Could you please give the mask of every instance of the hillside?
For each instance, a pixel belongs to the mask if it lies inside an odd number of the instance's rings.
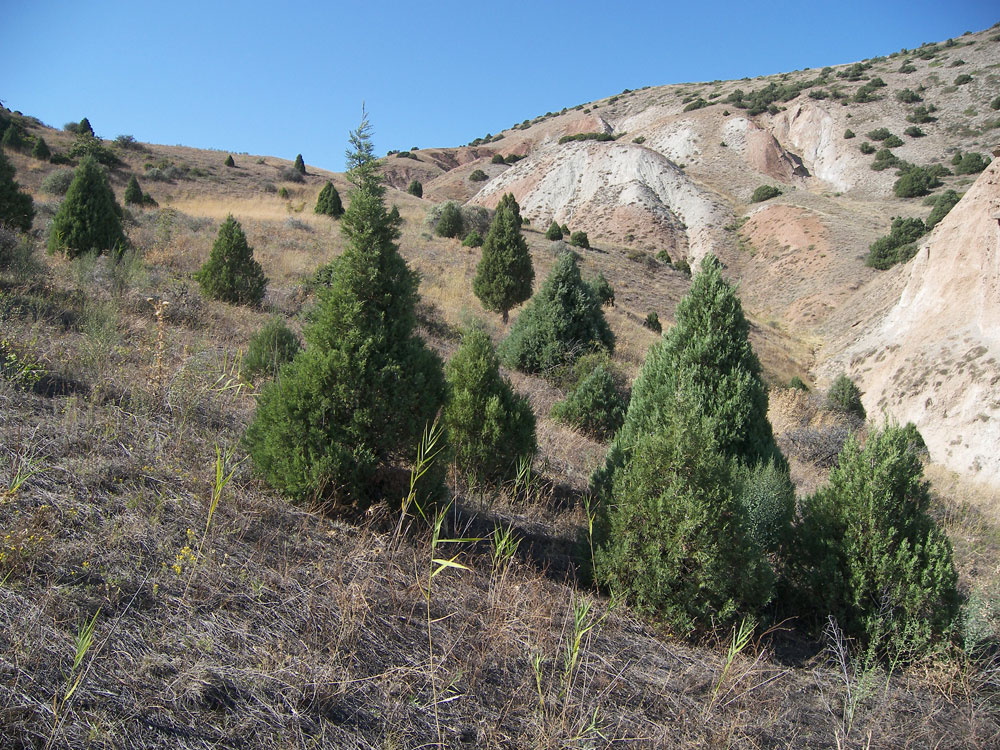
[[[339,223],[312,210],[328,179],[347,200],[346,177],[277,157],[220,152],[107,139],[101,142],[120,162],[107,171],[119,202],[133,173],[157,205],[126,208],[126,233],[136,249],[122,259],[47,255],[43,248],[60,201],[58,173],[72,167],[5,150],[35,207],[32,255],[0,275],[0,745],[13,748],[379,747],[992,748],[1000,738],[1000,707],[995,654],[1000,561],[999,343],[998,162],[975,175],[945,175],[941,187],[966,194],[904,264],[879,272],[863,264],[869,246],[897,216],[927,217],[929,206],[893,195],[894,169],[874,172],[858,145],[880,126],[905,139],[893,152],[916,165],[950,165],[954,152],[990,152],[1000,137],[1000,34],[996,28],[881,59],[750,80],[664,86],[625,93],[527,121],[469,146],[416,150],[384,159],[389,201],[402,216],[401,254],[420,275],[419,334],[445,359],[456,351],[462,326],[480,317],[495,342],[507,332],[470,292],[481,251],[435,235],[425,221],[431,207],[447,199],[490,208],[512,191],[522,207],[538,287],[566,245],[543,237],[551,220],[588,232],[592,248],[578,250],[585,279],[603,274],[615,289],[615,305],[603,309],[618,342],[611,365],[626,381],[634,378],[657,335],[642,324],[651,311],[669,328],[691,281],[683,266],[714,252],[738,287],[770,391],[770,417],[800,497],[822,485],[852,421],[823,405],[822,389],[843,369],[861,384],[869,416],[915,420],[931,451],[932,512],[953,545],[961,592],[970,602],[962,625],[990,646],[974,658],[959,648],[905,667],[866,664],[844,643],[783,614],[780,602],[739,653],[729,653],[735,630],[676,633],[587,585],[577,564],[588,527],[587,485],[608,446],[549,417],[566,384],[514,372],[505,373],[530,402],[538,423],[539,452],[530,477],[490,492],[449,473],[450,533],[478,539],[454,547],[465,569],[438,576],[429,604],[421,589],[436,553],[419,522],[397,532],[395,496],[358,519],[331,518],[288,503],[254,473],[241,442],[263,383],[239,377],[250,337],[274,317],[301,333],[316,300],[313,274],[346,247]],[[227,215],[238,218],[270,283],[261,308],[238,308],[203,297],[194,278]],[[4,111],[28,133],[67,155],[77,138],[26,115]],[[818,81],[752,115],[733,94]],[[937,105],[921,137],[903,136],[914,108]],[[780,185],[782,195],[756,204],[749,198],[760,184]],[[496,550],[504,528],[518,541],[509,557]],[[608,133],[612,140],[558,140],[579,133]],[[887,84],[854,101],[874,75]],[[85,624],[93,623],[93,644],[80,654]],[[921,104],[897,100],[904,87],[919,93]],[[423,199],[405,192],[413,179],[423,182]],[[813,390],[786,387],[793,375]],[[495,154],[524,157],[494,164]]]

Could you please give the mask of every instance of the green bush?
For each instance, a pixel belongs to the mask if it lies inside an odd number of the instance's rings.
[[[471,230],[465,237],[462,242],[462,247],[481,247],[483,243],[483,239],[477,231]]]
[[[195,276],[204,294],[212,298],[233,304],[258,306],[266,291],[267,280],[260,265],[253,257],[253,251],[250,247],[239,223],[230,214],[220,227],[219,232],[208,259]]]
[[[506,161],[502,154],[496,153],[498,154],[494,154],[491,160],[491,164],[506,164]]]
[[[318,195],[316,204],[314,209],[314,213],[330,216],[336,219],[343,215],[344,210],[340,195],[333,184],[328,181],[321,190]]]
[[[691,275],[691,270],[690,265],[686,259],[678,259],[672,263],[672,267],[677,271],[689,276]]]
[[[562,144],[575,141],[582,141],[593,140],[601,142],[614,141],[615,137],[609,133],[588,132],[562,136],[557,143]]]
[[[306,175],[306,169],[302,155],[298,154],[295,159],[293,166],[294,169],[302,175]]]
[[[26,144],[20,126],[16,124],[11,124],[5,131],[0,139],[0,147],[8,151],[22,151]]]
[[[591,283],[591,287],[598,300],[602,306],[607,306],[614,307],[615,303],[615,294],[613,288],[601,272],[597,278]]]
[[[863,450],[854,438],[849,438],[825,487],[803,501],[801,523],[797,529],[793,576],[804,600],[817,621],[832,615],[848,638],[856,639],[861,648],[892,663],[916,659],[952,635],[959,613],[959,598],[950,542],[928,514],[930,499],[920,460],[911,447],[912,437],[905,428],[888,426],[869,435]]]
[[[923,168],[915,167],[903,173],[894,184],[893,191],[896,196],[902,198],[918,197],[929,194],[931,190],[941,185],[940,181]]]
[[[505,194],[498,204],[497,209],[483,244],[483,250],[472,285],[474,293],[487,310],[502,313],[503,323],[507,324],[509,310],[530,298],[534,274],[532,260],[525,240],[520,231],[520,214],[519,207],[511,194]]]
[[[575,231],[570,234],[569,240],[570,246],[579,247],[585,249],[589,249],[590,247],[589,238],[586,232],[582,231]]]
[[[444,369],[450,392],[444,411],[444,424],[454,449],[456,465],[461,472],[477,481],[497,483],[511,476],[519,460],[536,452],[535,419],[527,399],[515,393],[510,383],[500,375],[498,359],[488,335],[477,327],[465,333],[460,347]]]
[[[936,118],[931,115],[931,109],[926,106],[922,105],[917,107],[906,117],[907,121],[916,124],[924,124],[936,121]]]
[[[800,377],[796,375],[791,378],[788,386],[789,388],[803,391],[807,391],[810,389],[808,387]]]
[[[635,144],[639,145],[643,145],[646,141],[646,137],[644,136],[638,136],[631,141]]]
[[[55,196],[64,196],[72,183],[75,173],[73,169],[60,169],[50,173],[42,180],[41,187],[42,192]]]
[[[926,135],[922,129],[916,126],[909,126],[904,130],[904,134],[910,137],[915,138],[922,137]]]
[[[301,348],[298,338],[282,319],[276,317],[267,322],[263,328],[251,337],[241,365],[241,377],[249,382],[262,375],[266,377],[274,377],[283,365],[293,360]]]
[[[961,74],[954,79],[954,86],[963,85],[969,83],[973,80],[972,76],[968,74]]]
[[[865,141],[867,142],[862,142],[859,148],[861,153],[867,155],[872,154],[876,152],[876,149],[872,143]]]
[[[1000,95],[991,101],[989,105],[991,109],[996,110],[1000,110]]]
[[[552,407],[551,414],[553,418],[601,441],[608,441],[620,428],[624,418],[626,404],[611,374],[604,365],[598,364],[571,389],[565,400],[558,402]]]
[[[849,129],[846,129],[844,133],[844,139],[851,139],[856,137],[856,135],[853,130]]]
[[[461,212],[457,203],[453,201],[448,201],[443,206],[440,212],[440,217],[436,225],[435,230],[438,235],[442,237],[455,238],[462,234],[464,226]]]
[[[915,243],[926,231],[926,225],[918,218],[907,218],[897,217],[892,222],[890,234],[875,241],[869,248],[869,253],[866,257],[866,264],[879,270],[886,270],[896,264],[908,260],[912,257],[915,251]]]
[[[672,261],[669,255],[666,250],[659,250],[656,255],[657,260],[667,265],[671,265]]]
[[[121,253],[128,244],[122,229],[123,210],[116,201],[105,171],[93,157],[86,156],[82,159],[74,174],[74,178],[60,207],[54,218],[48,242],[49,253],[64,252],[70,259],[81,253],[94,252],[99,254],[109,251]]]
[[[892,133],[887,128],[883,127],[868,132],[866,135],[871,141],[883,141],[890,137]]]
[[[911,89],[907,88],[901,90],[896,93],[896,98],[899,102],[910,104],[922,101],[922,97]]]
[[[32,157],[44,161],[48,161],[51,157],[51,152],[45,140],[40,135],[36,139],[34,146],[31,153]]]
[[[75,132],[79,135],[86,136],[91,138],[95,138],[95,133],[87,117],[83,117],[79,123]]]
[[[653,312],[649,312],[643,322],[644,327],[656,333],[662,333],[662,325],[659,320],[658,315],[655,311]]]
[[[789,540],[796,503],[795,490],[788,471],[773,460],[750,467],[741,464],[735,471],[738,489],[737,495],[742,509],[747,536],[761,550],[768,553],[777,553]]]
[[[293,500],[330,510],[363,509],[388,489],[398,502],[398,486],[392,484],[393,468],[401,460],[412,460],[420,436],[444,404],[446,389],[441,361],[416,334],[417,277],[400,256],[395,242],[400,232],[386,211],[383,187],[366,119],[351,136],[348,178],[353,185],[350,204],[341,221],[348,247],[330,266],[329,286],[320,286],[312,321],[304,332],[308,346],[281,370],[281,376],[265,386],[258,398],[257,410],[244,441],[256,468],[274,487]]]
[[[990,160],[979,153],[975,152],[968,152],[963,154],[958,162],[953,161],[955,168],[955,173],[959,175],[977,174],[983,171],[989,165]]]
[[[904,141],[900,138],[894,134],[890,134],[883,142],[883,146],[886,148],[895,148],[904,145]]]
[[[489,180],[489,176],[484,172],[480,169],[476,169],[470,174],[468,180],[478,182]]]
[[[759,185],[754,191],[751,197],[750,202],[754,203],[769,200],[782,194],[781,190],[775,186],[767,185]]]
[[[131,175],[124,194],[124,204],[143,205],[143,194],[135,174]]]
[[[235,162],[232,155],[230,155],[232,154],[228,155],[224,163],[225,167],[235,167]]]
[[[113,168],[122,165],[121,161],[113,151],[96,138],[79,136],[68,152],[70,157],[80,159],[88,156],[92,157],[102,165]]]
[[[563,234],[562,230],[557,222],[553,220],[545,235],[546,239],[553,241],[559,240],[563,238]]]
[[[867,417],[861,398],[861,393],[852,380],[845,374],[840,374],[832,383],[826,395],[826,406],[830,409],[858,417],[863,420]]]
[[[925,221],[926,229],[928,232],[942,220],[959,201],[961,197],[955,190],[948,190],[934,198],[933,208],[929,216]]]
[[[613,351],[614,337],[604,317],[599,300],[591,287],[582,280],[575,255],[566,252],[556,262],[541,288],[529,302],[513,325],[509,336],[499,346],[499,355],[506,366],[529,373],[546,372],[572,362],[587,351],[602,348]]]
[[[700,97],[684,106],[683,111],[686,112],[695,110],[709,106],[709,102]]]
[[[21,192],[18,183],[14,180],[15,169],[1,149],[0,151],[0,225],[26,232],[31,228],[35,213],[32,199],[30,195]]]
[[[415,179],[412,180],[407,189],[407,192],[415,197],[422,198],[423,194],[423,190],[422,183]]]
[[[887,148],[883,148],[878,150],[871,165],[871,169],[875,171],[882,171],[888,168],[900,166],[900,159]]]

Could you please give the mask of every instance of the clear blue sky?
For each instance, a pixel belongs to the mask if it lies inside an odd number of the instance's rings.
[[[358,125],[363,101],[370,113],[377,151],[462,144],[535,116],[645,85],[738,78],[850,62],[980,30],[1000,20],[1000,6],[993,0],[773,2],[635,2],[578,0],[574,2],[309,2],[215,2],[211,0],[54,2],[47,0],[3,0],[0,41],[5,63],[0,80],[0,102],[56,126],[87,116],[101,137],[130,134],[142,141],[222,149],[292,158],[301,151],[307,163],[341,172],[349,130]]]

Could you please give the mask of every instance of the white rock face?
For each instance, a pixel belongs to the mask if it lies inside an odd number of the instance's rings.
[[[837,190],[844,192],[855,186],[858,181],[860,170],[870,171],[866,164],[859,164],[859,157],[844,144],[844,124],[825,108],[808,103],[796,103],[774,118],[772,128],[776,137],[800,155],[814,177],[821,179]]]
[[[1000,487],[1000,227],[993,215],[1000,210],[1000,159],[981,175],[975,184],[932,233],[906,268],[905,286],[897,304],[848,353],[848,365],[864,392],[864,405],[872,419],[884,412],[902,423],[913,421],[919,428],[931,452],[932,459],[955,471]]]

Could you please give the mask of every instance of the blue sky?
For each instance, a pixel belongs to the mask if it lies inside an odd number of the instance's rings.
[[[341,172],[348,132],[358,124],[363,101],[370,113],[377,151],[463,144],[531,117],[642,86],[752,76],[851,62],[986,28],[1000,20],[1000,6],[987,1],[777,2],[544,2],[292,2],[188,2],[6,0],[0,42],[6,62],[0,81],[0,102],[57,127],[86,115],[102,138],[128,133],[140,140],[294,158],[301,151],[307,163]]]

